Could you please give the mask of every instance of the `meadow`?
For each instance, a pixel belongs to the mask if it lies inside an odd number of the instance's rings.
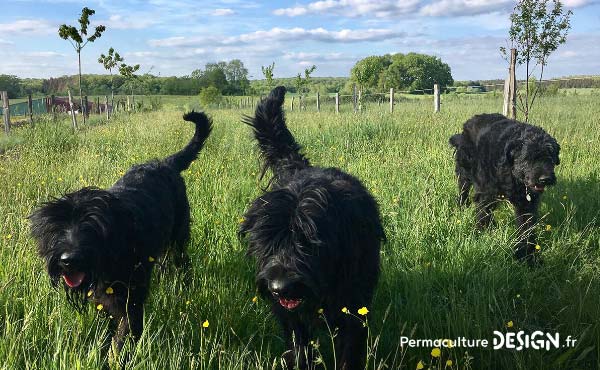
[[[502,205],[496,213],[497,227],[482,233],[474,232],[474,209],[457,209],[452,150],[446,141],[472,114],[501,110],[501,96],[443,96],[442,112],[434,115],[431,100],[421,99],[399,103],[391,115],[386,106],[368,105],[361,114],[304,111],[288,113],[288,125],[314,164],[338,167],[359,177],[377,198],[388,239],[382,250],[382,274],[374,301],[366,317],[369,328],[369,369],[423,368],[446,369],[591,369],[600,367],[600,193],[600,107],[593,93],[543,98],[535,105],[531,121],[542,126],[561,143],[561,164],[557,168],[558,184],[545,192],[540,211],[539,238],[544,265],[533,270],[511,259],[516,235],[511,207]],[[83,315],[72,311],[63,295],[52,289],[28,231],[27,215],[41,202],[86,185],[109,187],[133,164],[174,153],[188,141],[194,129],[180,118],[184,110],[199,108],[194,99],[166,102],[160,111],[119,115],[108,123],[97,117],[73,134],[68,120],[39,119],[35,127],[17,127],[0,161],[0,369],[90,369],[107,367],[107,319],[91,305]],[[255,299],[254,267],[236,233],[240,219],[249,202],[268,184],[260,178],[258,155],[248,128],[239,119],[251,110],[208,110],[214,119],[214,130],[199,158],[184,174],[192,210],[192,238],[188,247],[193,265],[191,279],[156,268],[153,279],[154,288],[146,304],[144,334],[140,341],[121,353],[126,369],[276,369],[284,346],[279,328],[262,298]],[[521,330],[530,333],[539,330],[577,339],[576,347],[550,350],[471,348],[400,347],[401,335],[417,339],[458,338],[491,340],[493,331],[514,332]],[[318,368],[333,369],[331,338],[325,330],[313,339],[325,361]]]

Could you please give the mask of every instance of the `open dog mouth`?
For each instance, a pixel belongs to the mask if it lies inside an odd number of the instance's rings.
[[[302,303],[302,299],[292,299],[282,298],[278,298],[279,303],[280,305],[288,310],[292,310],[296,308]]]
[[[80,286],[84,280],[86,276],[84,272],[74,271],[76,272],[73,272],[63,273],[62,276],[65,282],[69,288],[76,288]]]
[[[545,185],[541,184],[535,184],[531,187],[537,192],[544,192],[545,188]]]

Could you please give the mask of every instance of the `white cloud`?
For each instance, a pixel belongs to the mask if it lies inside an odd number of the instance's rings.
[[[562,2],[565,7],[570,8],[576,8],[586,6],[591,4],[595,2],[596,1],[590,0],[563,0]]]
[[[292,17],[299,16],[311,13],[320,14],[341,15],[349,17],[373,16],[379,18],[389,18],[409,14],[415,12],[422,0],[326,0],[311,2],[306,5],[297,5],[293,7],[276,9],[273,14]]]
[[[511,10],[514,6],[514,0],[439,0],[441,1],[436,1],[422,7],[419,13],[426,16],[469,16],[481,14],[485,14],[498,11],[507,12]]]
[[[331,43],[349,43],[369,41],[379,41],[402,37],[406,33],[387,29],[354,29],[356,30],[345,29],[338,31],[330,31],[322,28],[306,29],[298,27],[294,28],[279,28],[277,27],[270,30],[261,30],[236,36],[222,37],[211,36],[191,37],[178,36],[162,39],[157,39],[149,40],[149,45],[157,47],[189,47],[201,45],[230,45],[273,42],[296,41],[317,41]]]
[[[114,14],[110,16],[108,20],[102,20],[95,22],[93,22],[94,26],[100,24],[104,25],[109,29],[117,29],[121,30],[134,29],[144,29],[156,24],[160,22],[153,16],[149,14],[130,14],[125,17],[121,15]]]
[[[47,20],[39,19],[23,19],[8,23],[0,23],[0,32],[7,34],[32,35],[42,35],[54,33],[58,34],[58,26],[54,24]]]
[[[212,13],[213,16],[229,16],[235,14],[235,13],[232,9],[226,8],[217,8],[219,9],[215,9]]]

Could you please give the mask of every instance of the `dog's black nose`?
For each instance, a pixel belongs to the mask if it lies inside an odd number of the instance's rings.
[[[60,259],[60,263],[65,266],[67,267],[71,265],[75,262],[77,258],[75,254],[71,252],[65,252],[61,254]]]
[[[278,296],[281,295],[283,296],[288,292],[291,285],[288,281],[280,279],[274,279],[276,280],[271,280],[269,283],[269,289],[273,294]]]
[[[553,174],[549,175],[542,175],[538,180],[539,183],[543,185],[546,185],[554,183],[555,179],[555,175]]]

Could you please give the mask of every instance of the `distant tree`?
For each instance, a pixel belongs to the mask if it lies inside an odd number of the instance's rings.
[[[306,93],[306,86],[307,86],[310,79],[311,74],[315,71],[317,67],[314,64],[310,67],[305,69],[304,72],[304,78],[303,78],[301,73],[298,73],[298,74],[295,79],[295,85],[297,93],[300,94]]]
[[[200,101],[203,106],[208,106],[216,104],[220,102],[222,98],[222,95],[218,88],[214,86],[209,86],[201,90],[199,97]]]
[[[105,69],[109,71],[111,80],[111,87],[110,85],[111,93],[111,103],[114,107],[114,80],[112,72],[112,69],[116,67],[120,63],[124,61],[124,60],[118,53],[113,50],[115,49],[111,47],[108,51],[108,55],[101,54],[98,60],[99,63],[103,65]]]
[[[17,76],[1,74],[0,77],[0,91],[7,91],[9,98],[18,98],[21,94],[20,80]]]
[[[434,56],[415,53],[407,54],[395,54],[390,57],[392,62],[384,73],[383,79],[387,86],[401,89],[412,90],[424,90],[433,89],[434,84],[437,83],[441,86],[453,85],[453,79],[451,75],[450,67],[440,59]]]
[[[351,71],[351,80],[358,84],[360,91],[369,88],[376,88],[380,80],[380,76],[388,67],[391,63],[389,56],[370,56],[358,61],[353,67]]]
[[[212,86],[218,89],[222,93],[228,90],[228,84],[227,77],[225,73],[226,63],[224,62],[220,62],[218,63],[207,63],[205,66],[205,70],[202,75],[202,80],[203,78],[205,87]]]
[[[264,76],[266,80],[268,90],[270,91],[273,87],[273,73],[275,65],[275,62],[272,62],[271,65],[265,66],[261,66],[261,69]]]
[[[249,86],[248,74],[248,70],[244,66],[243,62],[238,59],[234,59],[225,65],[224,70],[228,86],[227,91],[229,94],[236,95],[243,95],[246,91]]]
[[[543,79],[544,68],[547,64],[549,56],[562,44],[566,43],[566,37],[570,28],[570,18],[572,14],[571,9],[565,12],[560,0],[518,0],[513,12],[510,17],[511,25],[509,32],[509,37],[511,44],[517,51],[517,65],[525,64],[526,70],[526,80],[525,97],[519,93],[520,109],[524,114],[527,123],[530,111],[534,103],[541,84],[537,84],[535,89],[531,90],[530,81],[536,66],[541,66],[539,81]],[[508,58],[509,52],[504,46],[499,49],[504,56]]]
[[[58,31],[61,38],[69,41],[74,48],[78,56],[79,78],[79,93],[81,106],[84,107],[83,102],[83,98],[81,82],[81,51],[89,42],[93,42],[98,38],[99,38],[106,28],[102,25],[97,26],[94,33],[91,36],[87,37],[87,29],[90,23],[89,16],[95,14],[94,10],[84,7],[82,10],[79,20],[80,27],[79,31],[76,27],[64,24],[60,26]],[[85,114],[83,120],[85,124],[86,119]],[[87,107],[85,107],[84,112],[87,112]]]

